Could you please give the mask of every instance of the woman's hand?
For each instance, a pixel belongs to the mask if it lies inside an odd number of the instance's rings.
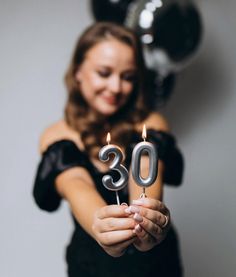
[[[110,255],[114,257],[118,257],[124,254],[127,247],[134,242],[137,237],[134,231],[135,225],[136,225],[135,221],[130,215],[129,210],[127,213],[127,206],[119,205],[108,205],[110,206],[105,206],[101,208],[95,213],[94,217],[93,226],[92,226],[95,238],[104,250]]]
[[[145,198],[141,198],[133,201],[131,206],[128,209],[133,216],[134,220],[136,221],[136,225],[134,231],[137,236],[136,240],[134,241],[134,245],[137,249],[141,251],[145,251],[149,250],[155,246],[163,241],[169,229],[170,223],[170,213],[166,206],[160,201],[155,199]]]

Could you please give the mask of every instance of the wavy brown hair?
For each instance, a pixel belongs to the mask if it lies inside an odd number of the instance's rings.
[[[111,132],[112,142],[113,142],[125,147],[130,140],[131,134],[134,129],[134,125],[144,119],[150,111],[148,95],[144,93],[143,84],[143,80],[145,69],[141,43],[134,32],[122,26],[113,23],[103,22],[98,22],[87,28],[77,42],[73,56],[65,76],[65,82],[68,93],[68,98],[65,109],[65,118],[67,123],[80,134],[86,151],[93,156],[97,155],[99,148],[104,145],[107,132]],[[133,49],[136,63],[137,73],[134,83],[134,88],[132,93],[126,104],[117,112],[113,115],[109,117],[99,116],[93,114],[89,106],[81,95],[79,85],[75,77],[76,71],[86,58],[86,53],[94,46],[98,43],[113,38],[129,46]]]

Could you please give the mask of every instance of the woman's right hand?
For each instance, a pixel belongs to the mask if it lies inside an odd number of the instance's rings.
[[[126,211],[128,206],[118,205],[108,205],[110,206],[105,206],[96,211],[94,217],[93,226],[92,226],[95,238],[104,250],[110,255],[114,257],[118,257],[123,255],[127,247],[135,241],[136,235],[133,231],[136,224],[133,218],[129,217],[130,213]]]

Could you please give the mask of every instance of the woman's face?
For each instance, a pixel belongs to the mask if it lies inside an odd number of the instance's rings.
[[[112,38],[98,43],[90,49],[88,51],[83,62],[76,73],[76,80],[79,82],[82,95],[89,106],[96,112],[106,116],[110,116],[119,110],[127,101],[133,90],[135,77],[137,71],[133,49],[129,45]]]

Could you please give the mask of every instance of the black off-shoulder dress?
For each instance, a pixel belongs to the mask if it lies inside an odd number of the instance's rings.
[[[88,235],[75,219],[72,214],[75,227],[71,241],[66,250],[66,259],[68,266],[68,277],[90,276],[103,277],[129,277],[133,276],[138,277],[150,277],[154,276],[167,277],[178,277],[182,276],[182,265],[179,251],[178,238],[173,226],[172,225],[166,238],[163,242],[147,252],[141,252],[131,245],[122,257],[114,258],[110,256],[99,246],[95,240]],[[106,174],[111,175],[115,180],[120,178],[115,170],[105,173],[99,172],[95,166],[90,161],[88,156],[77,147],[75,143],[69,140],[61,140],[51,144],[43,154],[37,172],[33,190],[33,195],[38,206],[42,209],[50,212],[55,210],[60,206],[61,198],[55,188],[54,183],[55,179],[59,174],[68,169],[76,166],[80,166],[86,168],[90,174],[98,191],[108,204],[116,204],[115,193],[107,190],[102,183],[102,177]],[[159,157],[165,163],[164,183],[177,186],[181,184],[183,173],[183,159],[181,154],[177,147],[173,136],[162,131],[148,130],[148,140],[156,146],[158,151]],[[130,165],[132,149],[140,140],[140,135],[134,133],[132,142],[126,150],[126,157],[125,164],[128,169]],[[128,202],[128,196],[127,189],[124,189],[119,192],[121,202]]]

